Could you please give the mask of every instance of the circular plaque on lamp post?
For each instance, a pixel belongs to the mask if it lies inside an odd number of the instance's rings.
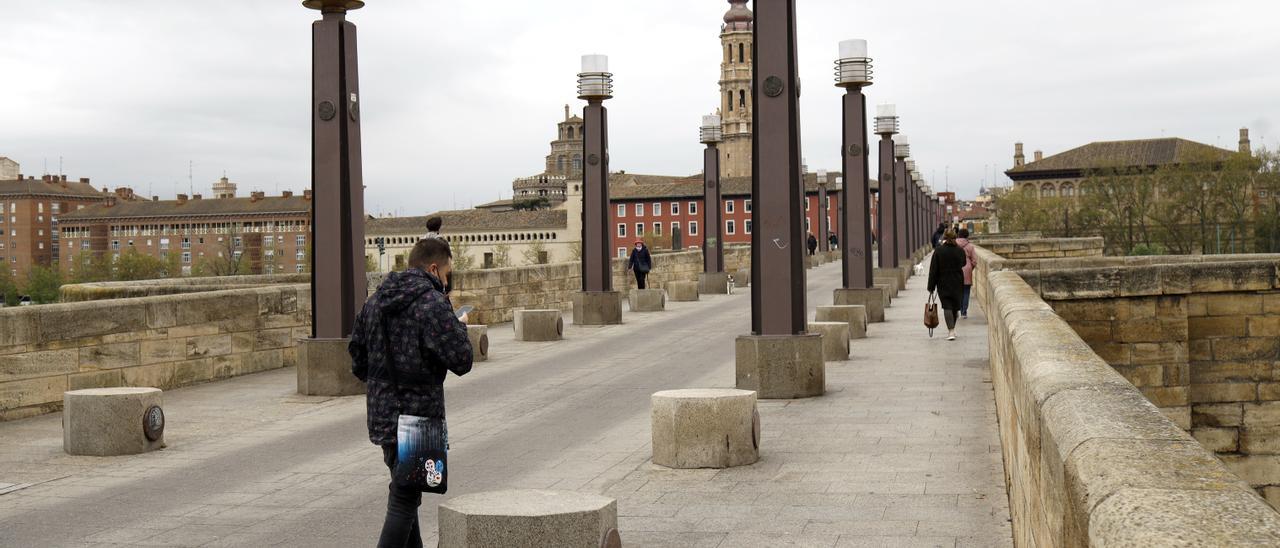
[[[776,76],[770,76],[765,79],[763,89],[765,94],[769,97],[776,97],[781,95],[784,86],[782,80]]]

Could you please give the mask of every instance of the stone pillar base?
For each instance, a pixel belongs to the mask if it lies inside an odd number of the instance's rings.
[[[749,287],[751,283],[751,268],[745,268],[743,269],[739,269],[734,275],[736,287]]]
[[[877,287],[867,289],[850,289],[838,288],[834,290],[833,304],[838,305],[861,305],[867,308],[867,322],[876,323],[883,322],[885,318],[885,305],[888,298],[885,290]]]
[[[467,325],[468,337],[471,343],[473,354],[473,362],[482,362],[487,361],[487,355],[489,344],[489,340],[487,334],[487,326],[483,325]]]
[[[892,301],[897,295],[892,283],[882,283],[878,281],[872,285],[884,292],[884,301],[886,309],[891,306]]]
[[[302,395],[323,396],[345,396],[366,394],[366,384],[352,374],[352,361],[348,352],[349,338],[325,339],[310,338],[301,340],[297,348],[297,392]]]
[[[675,468],[723,468],[748,465],[759,461],[759,418],[756,409],[756,393],[751,391],[728,389],[686,389],[657,392],[651,396],[652,454],[654,464]]]
[[[698,292],[701,294],[727,294],[728,290],[727,287],[729,274],[727,272],[705,273],[698,274]],[[735,276],[735,286],[741,286],[739,285]]]
[[[622,323],[621,293],[617,291],[605,291],[601,292],[578,292],[573,294],[573,307],[572,320],[574,325],[616,325]]]
[[[665,309],[666,293],[663,289],[632,289],[629,293],[629,304],[631,312],[653,312],[662,311]]]
[[[699,300],[699,283],[691,281],[674,281],[666,283],[666,289],[669,299],[674,302],[687,302]]]
[[[823,359],[821,335],[816,334],[798,335],[743,335],[736,338],[736,388],[756,391],[759,398],[770,399],[789,399],[818,396],[825,392],[825,368]]]
[[[476,493],[458,496],[439,504],[438,513],[439,546],[443,548],[536,547],[596,548],[622,546],[617,529],[617,507],[614,499],[584,492],[536,490],[509,490]]]
[[[842,321],[822,322],[808,322],[808,332],[820,334],[822,341],[824,361],[844,361],[849,359],[849,324]]]
[[[866,308],[861,305],[836,305],[834,306],[820,306],[816,308],[815,320],[819,322],[846,322],[849,326],[849,339],[860,339],[866,337],[867,317]]]
[[[540,310],[519,310],[515,312],[513,324],[516,340],[527,342],[541,342],[561,340],[563,336],[563,322],[560,310],[550,309]]]
[[[120,387],[77,390],[64,393],[63,410],[64,452],[73,455],[108,456],[139,454],[164,447],[163,430],[162,391],[156,388],[140,387]]]

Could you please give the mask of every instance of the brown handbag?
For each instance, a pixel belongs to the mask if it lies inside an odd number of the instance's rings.
[[[924,319],[924,323],[925,327],[931,330],[939,326],[938,304],[935,301],[935,294],[931,292],[925,306]]]

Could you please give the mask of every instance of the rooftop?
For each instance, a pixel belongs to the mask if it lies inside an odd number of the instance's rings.
[[[567,212],[563,210],[509,211],[498,212],[481,209],[442,211],[423,216],[374,218],[370,218],[366,221],[365,230],[367,234],[420,234],[426,232],[425,223],[430,216],[441,216],[443,221],[442,233],[446,234],[467,231],[530,229],[564,229],[567,225]]]
[[[311,198],[307,195],[295,195],[268,197],[260,193],[255,196],[239,198],[170,200],[160,201],[117,201],[112,205],[98,204],[65,214],[59,217],[60,222],[65,222],[111,219],[176,217],[222,217],[242,215],[281,214],[299,214],[309,212],[311,207]]]
[[[1153,139],[1093,142],[1005,171],[1012,177],[1022,174],[1136,167],[1154,167],[1200,161],[1223,161],[1235,152],[1181,138],[1158,138]]]
[[[0,180],[0,195],[13,195],[48,194],[84,197],[104,198],[108,195],[101,190],[95,189],[85,178],[78,181],[67,181],[65,177],[47,176],[41,179],[30,177],[20,180]]]

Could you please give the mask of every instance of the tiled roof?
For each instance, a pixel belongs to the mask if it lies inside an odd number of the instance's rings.
[[[448,234],[454,232],[485,230],[531,229],[562,229],[567,227],[567,211],[562,209],[526,211],[504,211],[498,212],[479,209],[442,211],[423,216],[383,218],[371,218],[366,221],[365,230],[367,234],[418,234],[426,232],[425,225],[427,218],[434,216],[441,216],[443,223],[441,233]]]
[[[256,215],[267,214],[298,214],[310,211],[312,201],[302,196],[295,195],[290,197],[264,197],[254,201],[251,197],[237,198],[187,200],[183,205],[174,200],[158,201],[118,201],[112,206],[99,204],[64,214],[59,217],[60,222],[105,219],[171,217]]]
[[[703,196],[703,178],[701,173],[686,177],[669,177],[669,181],[661,184],[629,185],[616,180],[619,175],[610,175],[610,199],[631,200],[673,198],[697,198]],[[751,195],[751,177],[729,177],[721,179],[721,194],[726,197]],[[818,193],[817,177],[816,173],[807,173],[805,177],[806,191],[812,193]],[[843,175],[839,172],[828,172],[829,191],[838,191],[839,187],[835,186],[835,178]],[[872,188],[878,187],[878,183],[872,180]]]
[[[0,195],[49,194],[83,197],[104,197],[108,196],[88,183],[76,182],[46,181],[39,179],[24,179],[22,180],[8,180],[0,181]]]
[[[1005,172],[1009,175],[1051,171],[1079,171],[1095,169],[1139,167],[1153,167],[1202,160],[1221,161],[1230,156],[1232,151],[1180,138],[1159,138],[1140,140],[1094,142],[1016,167]]]

